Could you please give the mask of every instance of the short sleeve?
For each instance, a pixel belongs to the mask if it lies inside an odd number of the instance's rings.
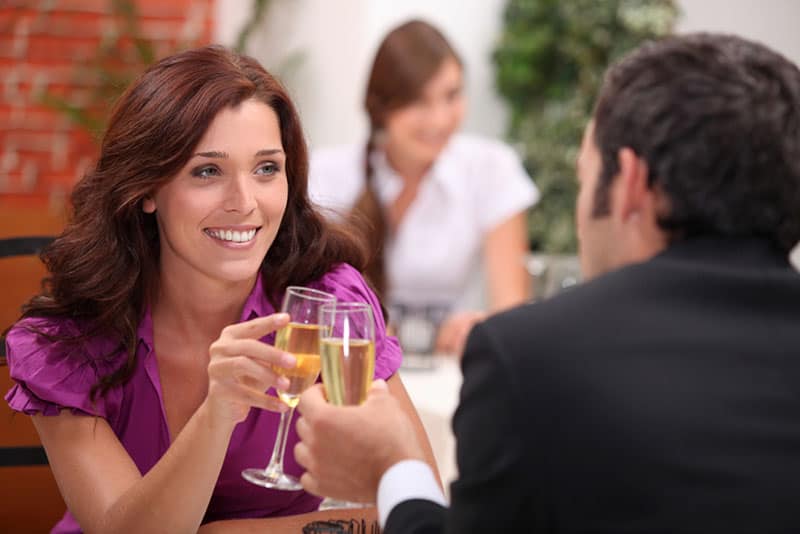
[[[480,227],[483,232],[487,232],[512,216],[528,209],[539,200],[540,193],[518,157],[511,147],[498,141],[481,139],[484,149],[476,152],[482,160],[478,177],[483,183],[474,189],[477,195],[475,202],[478,209]]]
[[[58,415],[61,409],[70,409],[75,413],[107,417],[106,408],[107,398],[90,398],[91,389],[100,377],[113,371],[109,365],[91,358],[86,349],[86,343],[76,343],[56,342],[40,334],[36,330],[51,335],[68,336],[78,334],[71,322],[54,319],[28,318],[18,323],[11,329],[6,338],[7,361],[11,377],[15,383],[4,397],[13,410],[28,414]]]
[[[314,287],[334,294],[339,302],[366,302],[372,307],[375,321],[376,352],[375,373],[375,378],[385,380],[392,376],[398,369],[402,361],[402,353],[397,338],[387,334],[385,320],[378,298],[358,271],[348,264],[339,264],[315,284],[309,284]]]

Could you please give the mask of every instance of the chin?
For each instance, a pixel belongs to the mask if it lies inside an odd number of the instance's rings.
[[[418,160],[426,162],[426,164],[432,164],[440,155],[444,149],[444,145],[433,147],[426,145],[419,147],[417,151],[418,156]]]
[[[220,279],[232,284],[248,282],[253,280],[260,271],[261,266],[261,262],[251,264],[223,266],[215,275]]]

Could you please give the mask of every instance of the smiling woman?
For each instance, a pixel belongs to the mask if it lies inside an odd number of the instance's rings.
[[[421,20],[411,20],[391,30],[380,43],[371,68],[364,101],[371,132],[365,144],[315,150],[311,171],[311,194],[316,203],[347,215],[374,252],[364,271],[387,300],[401,341],[407,351],[460,353],[472,324],[484,317],[482,303],[473,298],[471,287],[481,285],[475,274],[485,273],[486,307],[493,312],[521,303],[529,297],[529,278],[523,265],[526,253],[525,212],[538,199],[538,192],[512,150],[499,141],[458,133],[465,111],[463,66],[456,51],[436,28]]]
[[[285,158],[277,115],[272,108],[258,100],[248,99],[237,106],[222,109],[214,119],[189,160],[171,181],[143,200],[142,206],[145,213],[156,213],[161,244],[161,276],[170,278],[176,273],[181,284],[187,287],[197,287],[206,277],[224,282],[236,282],[251,279],[258,269],[277,234],[286,206],[288,194],[288,181],[285,170]],[[183,272],[187,263],[193,267],[187,277]]]
[[[110,120],[97,165],[75,187],[72,197],[74,212],[64,231],[42,254],[50,276],[43,291],[28,302],[21,318],[7,336],[10,373],[16,383],[6,397],[12,408],[32,416],[69,511],[53,532],[197,531],[201,524],[215,522],[214,529],[231,526],[222,520],[261,518],[262,528],[297,528],[298,519],[275,517],[313,512],[321,499],[305,492],[281,492],[252,486],[239,476],[243,468],[264,463],[275,437],[279,416],[287,407],[268,391],[289,386],[272,368],[295,366],[295,357],[272,346],[275,331],[286,325],[290,317],[274,312],[288,285],[303,285],[331,293],[340,300],[367,302],[376,316],[376,378],[383,378],[416,422],[417,437],[428,443],[397,375],[401,352],[395,339],[386,335],[380,303],[359,272],[365,260],[361,244],[343,229],[326,223],[310,204],[307,193],[307,152],[298,116],[283,87],[254,60],[212,45],[167,57],[148,69],[121,97]],[[297,476],[301,471],[291,454],[285,460],[286,471]],[[357,511],[358,518],[375,517],[371,508]],[[298,440],[291,426],[288,450]]]

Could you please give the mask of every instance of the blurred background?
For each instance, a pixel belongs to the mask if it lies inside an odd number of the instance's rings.
[[[575,190],[573,167],[576,147],[606,64],[645,39],[673,32],[724,31],[759,40],[800,63],[800,36],[796,33],[800,2],[793,0],[437,0],[143,0],[5,0],[0,3],[0,126],[0,209],[36,207],[59,210],[72,185],[92,162],[107,112],[122,88],[149,63],[179,49],[210,42],[222,43],[248,52],[281,77],[297,102],[311,148],[364,141],[367,127],[362,101],[367,72],[378,41],[389,28],[410,17],[421,17],[439,26],[464,58],[469,107],[464,131],[503,138],[515,146],[544,195],[531,214],[530,239],[532,251],[566,255],[576,251],[571,209]]]
[[[367,126],[362,104],[367,72],[378,41],[389,28],[410,17],[422,17],[440,27],[459,51],[466,64],[466,87],[469,105],[464,130],[509,141],[516,147],[544,196],[530,216],[530,249],[549,254],[573,254],[576,248],[571,209],[575,191],[573,165],[576,148],[602,74],[609,62],[646,39],[672,32],[724,31],[759,40],[800,63],[800,41],[795,26],[800,17],[800,2],[793,0],[434,0],[124,0],[6,0],[0,3],[0,126],[0,209],[61,209],[72,185],[92,162],[109,108],[124,86],[149,63],[176,50],[210,42],[223,43],[253,55],[285,82],[298,105],[311,148],[363,141]],[[3,236],[15,232],[7,218],[1,220]]]

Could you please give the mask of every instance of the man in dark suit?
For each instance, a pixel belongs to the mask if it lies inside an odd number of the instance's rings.
[[[693,34],[642,46],[609,70],[583,141],[577,166],[580,188],[576,209],[582,270],[588,282],[546,302],[524,306],[486,320],[472,330],[463,359],[464,382],[454,423],[460,477],[451,487],[452,504],[447,508],[430,470],[425,468],[408,422],[379,383],[361,407],[339,408],[327,404],[318,386],[303,396],[296,457],[307,469],[302,481],[309,491],[355,500],[376,501],[386,532],[774,533],[800,532],[800,277],[788,263],[788,253],[800,238],[800,70],[764,46],[730,36]]]

